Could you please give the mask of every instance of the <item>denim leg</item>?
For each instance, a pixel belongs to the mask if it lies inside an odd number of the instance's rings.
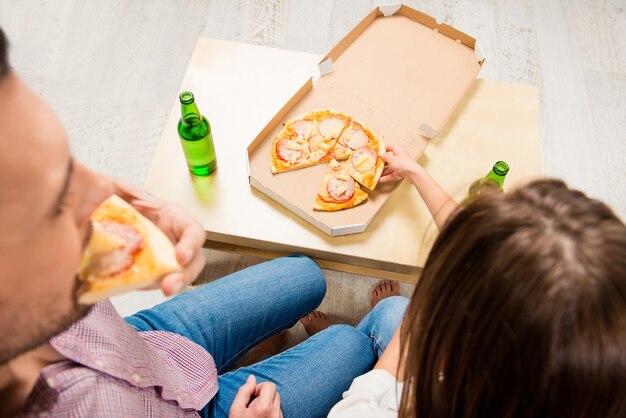
[[[307,418],[326,417],[331,408],[341,399],[342,393],[348,389],[355,378],[371,370],[375,362],[375,358],[370,339],[363,333],[348,325],[334,325],[313,336],[291,349],[256,364],[219,376],[219,389],[217,394],[201,412],[202,417],[227,417],[230,407],[237,392],[251,373],[255,376],[258,382],[269,381],[274,382],[280,395],[283,414],[285,418]]]
[[[256,265],[202,286],[149,309],[141,311],[124,319],[138,331],[160,330],[173,332],[185,336],[206,349],[214,358],[219,374],[231,367],[242,355],[259,342],[279,331],[291,327],[302,317],[320,305],[326,290],[326,284],[322,271],[315,262],[305,256],[288,256]]]
[[[377,358],[381,356],[400,324],[409,301],[408,298],[400,296],[392,296],[381,300],[368,315],[366,315],[356,328],[371,338],[372,346],[377,356]]]

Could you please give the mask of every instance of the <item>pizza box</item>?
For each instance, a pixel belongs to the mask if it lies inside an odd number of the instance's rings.
[[[313,203],[328,163],[273,175],[270,168],[270,152],[273,139],[279,132],[283,123],[303,113],[320,108],[337,110],[365,123],[386,143],[401,145],[415,159],[419,158],[429,142],[441,129],[472,84],[484,62],[484,56],[477,40],[447,25],[438,23],[435,19],[403,4],[391,4],[377,7],[370,13],[322,59],[318,65],[319,73],[311,76],[307,81],[266,125],[247,148],[249,185],[259,190],[329,235],[338,236],[363,232],[399,183],[378,184],[375,191],[367,191],[370,199],[359,206],[336,212],[313,211]]]

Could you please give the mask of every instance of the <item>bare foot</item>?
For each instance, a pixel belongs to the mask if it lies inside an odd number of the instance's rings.
[[[372,289],[371,296],[371,308],[373,309],[377,303],[386,298],[392,296],[400,296],[400,286],[399,282],[395,281],[387,281],[377,285]]]
[[[261,342],[251,349],[235,363],[235,367],[241,367],[250,365],[279,353],[287,338],[287,330],[283,330],[278,333],[271,336]]]
[[[311,336],[333,325],[327,315],[320,311],[314,310],[309,314],[305,317],[299,320],[303,325],[308,335]]]

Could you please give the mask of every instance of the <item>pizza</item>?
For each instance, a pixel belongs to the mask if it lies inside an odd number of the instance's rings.
[[[90,304],[132,290],[143,288],[159,282],[165,275],[183,269],[177,262],[174,246],[165,234],[133,207],[118,196],[113,195],[102,203],[91,216],[92,232],[89,242],[81,258],[77,276],[83,283],[83,288],[78,301],[83,304]]]
[[[314,210],[325,211],[336,211],[351,208],[362,203],[368,199],[368,195],[364,192],[349,174],[345,172],[340,163],[333,159],[328,166],[328,168],[323,178],[316,197],[314,205]]]
[[[330,161],[336,144],[344,129],[349,125],[351,118],[343,113],[325,109],[305,113],[285,123],[278,135],[274,138],[271,149],[271,169],[273,174],[306,167],[325,162]]]
[[[325,174],[315,201],[314,210],[333,211],[354,207],[368,199],[368,195],[361,188],[359,184],[370,190],[374,190],[383,172],[385,163],[379,156],[385,152],[384,142],[363,123],[337,111],[323,109],[305,113],[285,123],[279,134],[274,138],[271,149],[271,172],[275,174],[330,161],[329,167]]]

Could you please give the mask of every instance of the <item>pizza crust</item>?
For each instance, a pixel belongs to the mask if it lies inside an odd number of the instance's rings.
[[[91,218],[95,222],[110,221],[124,223],[131,226],[139,232],[143,240],[143,247],[135,253],[132,265],[119,273],[102,278],[96,277],[90,274],[88,268],[79,273],[79,277],[84,283],[84,289],[79,298],[79,304],[92,304],[98,301],[133,290],[144,288],[157,283],[167,274],[183,270],[177,261],[174,246],[166,235],[151,222],[120,197],[114,195],[107,199],[94,213]]]

